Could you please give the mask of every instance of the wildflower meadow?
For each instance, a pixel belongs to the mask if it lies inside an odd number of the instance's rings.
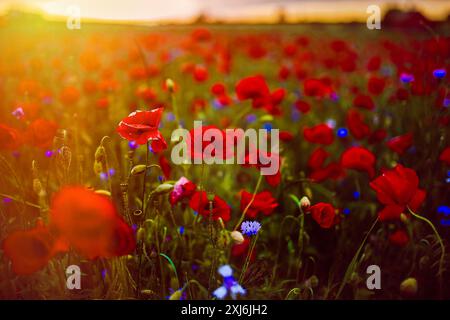
[[[242,25],[212,24],[154,26],[84,23],[79,30],[69,30],[64,23],[31,18],[32,22],[22,23],[25,17],[11,17],[0,20],[0,299],[258,300],[449,299],[450,173],[450,27],[449,22],[431,26],[367,28],[366,24],[246,24]]]

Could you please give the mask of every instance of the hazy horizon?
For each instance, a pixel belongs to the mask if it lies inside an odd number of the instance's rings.
[[[232,0],[225,1],[211,0],[207,2],[201,0],[130,0],[118,2],[113,2],[106,0],[60,0],[56,1],[46,0],[0,0],[0,12],[5,12],[12,8],[17,8],[29,11],[40,12],[50,18],[67,16],[69,6],[77,6],[81,12],[81,18],[120,21],[146,21],[150,22],[167,21],[186,21],[191,20],[203,13],[215,20],[231,21],[235,20],[258,21],[275,21],[281,8],[284,12],[287,21],[335,22],[356,21],[364,21],[367,16],[366,10],[369,5],[374,4],[379,5],[383,11],[392,6],[404,9],[416,8],[429,18],[437,20],[445,19],[450,12],[450,1],[442,0],[354,0]]]

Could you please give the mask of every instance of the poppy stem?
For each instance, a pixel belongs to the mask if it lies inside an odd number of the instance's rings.
[[[298,240],[298,250],[299,260],[297,274],[297,282],[299,277],[299,276],[302,266],[303,258],[302,260],[304,237],[303,238],[304,232],[304,213],[302,208],[300,204],[298,206],[300,213],[298,217],[300,227],[299,231]]]
[[[147,141],[146,146],[146,160],[145,165],[146,163],[146,168],[144,172],[143,178],[143,182],[142,199],[142,213],[145,218],[145,207],[146,197],[145,199],[146,191],[146,178],[149,162],[149,141]]]
[[[247,212],[253,203],[256,197],[256,195],[261,184],[263,176],[260,174],[255,188],[251,199],[247,206],[245,208],[238,222],[233,230],[236,231],[240,225],[243,221]]]
[[[438,272],[439,282],[440,295],[442,296],[442,282],[443,268],[445,256],[445,246],[442,239],[439,234],[436,228],[430,220],[412,211],[410,207],[408,205],[407,208],[411,215],[418,219],[423,221],[427,223],[432,229],[440,245],[441,249],[441,256],[440,256]]]
[[[239,283],[242,283],[243,280],[247,270],[250,263],[251,257],[253,253],[259,233],[257,233],[252,239],[246,258],[241,274],[240,273]]]
[[[175,96],[175,92],[172,90],[170,90],[170,94],[172,106],[174,113],[175,119],[179,128],[181,128],[180,121],[179,113],[178,108],[177,101]]]
[[[378,222],[378,217],[374,222],[369,230],[366,234],[357,250],[348,267],[344,275],[344,278],[341,284],[335,297],[336,301],[338,299],[348,281],[349,278],[354,271],[359,256],[369,236],[375,227]]]

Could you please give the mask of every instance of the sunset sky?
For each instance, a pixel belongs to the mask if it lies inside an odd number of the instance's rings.
[[[275,19],[276,13],[280,7],[284,8],[288,20],[301,19],[307,21],[332,21],[365,20],[367,16],[366,9],[369,4],[378,4],[382,9],[392,4],[405,8],[410,8],[414,6],[419,9],[430,18],[439,19],[445,18],[450,12],[450,1],[446,0],[316,0],[198,0],[61,0],[0,0],[0,11],[4,12],[10,8],[19,8],[28,10],[44,12],[49,17],[67,15],[68,7],[74,5],[80,8],[82,18],[89,18],[111,20],[146,21],[177,20],[186,21],[203,12],[214,18],[229,20],[238,19],[260,21],[269,21]]]

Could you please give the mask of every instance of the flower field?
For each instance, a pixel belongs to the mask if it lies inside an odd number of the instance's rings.
[[[368,30],[365,25],[231,25],[150,27],[86,24],[79,30],[68,30],[63,23],[41,21],[33,25],[4,21],[0,25],[0,289],[1,299],[278,299],[449,299],[450,173],[450,50],[449,25],[433,28]],[[244,130],[255,129],[270,141],[280,140],[277,153],[251,140],[240,162],[206,163],[205,152],[213,143],[204,139],[209,129],[225,137],[227,128]],[[235,145],[246,138],[239,135],[215,149],[212,154],[224,161],[236,155]],[[201,140],[199,148],[187,147],[183,163],[173,161],[174,148],[182,146],[188,139]],[[81,272],[81,282],[70,288],[67,267],[76,265]],[[381,279],[371,288],[371,266],[378,268]],[[173,133],[186,128],[184,139]],[[263,174],[268,165],[274,165],[275,171]],[[199,130],[194,130],[194,121],[202,121]]]

